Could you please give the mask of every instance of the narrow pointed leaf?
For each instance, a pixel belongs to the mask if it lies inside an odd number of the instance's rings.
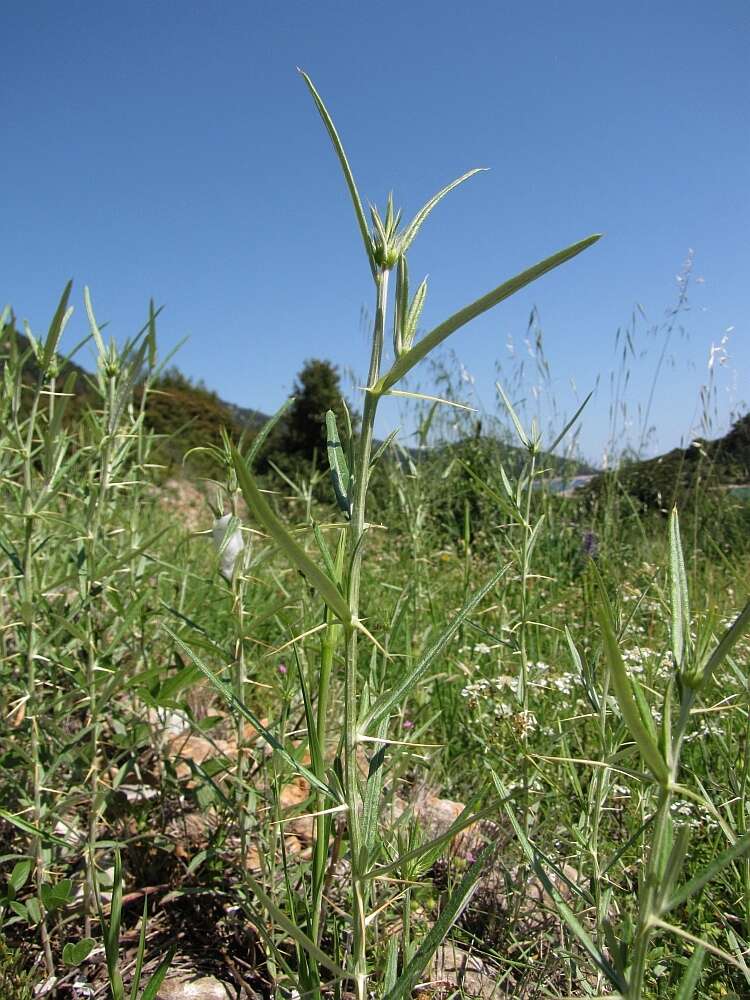
[[[405,254],[413,241],[422,225],[431,212],[444,197],[454,189],[474,175],[488,168],[474,168],[467,172],[450,183],[438,192],[419,210],[410,224],[406,227],[401,236],[398,246],[399,254]]]
[[[51,323],[45,343],[41,364],[42,371],[46,372],[57,350],[60,338],[73,311],[67,306],[72,288],[72,279],[66,285]]]
[[[232,452],[237,478],[247,504],[263,527],[276,542],[289,560],[318,592],[320,596],[345,625],[351,625],[351,614],[347,603],[335,584],[310,558],[277,518],[255,484],[245,462],[237,450],[233,445]]]
[[[750,850],[750,834],[747,834],[735,842],[732,846],[717,856],[712,863],[705,868],[696,876],[676,891],[662,909],[665,913],[688,900],[692,896],[699,891],[721,871],[730,864]]]
[[[372,869],[363,876],[364,880],[375,879],[397,871],[409,862],[421,859],[433,852],[439,853],[442,848],[464,830],[483,819],[497,815],[500,803],[496,801],[481,809],[474,812],[474,802],[468,803],[454,822],[442,833],[428,841],[402,854],[392,861]]]
[[[588,394],[571,419],[565,426],[558,436],[553,441],[548,450],[552,452],[564,438],[570,429],[576,422],[589,401],[593,395],[593,391]]]
[[[402,332],[403,346],[408,351],[412,346],[417,329],[418,324],[426,298],[428,283],[427,277],[425,277],[418,287],[413,299],[409,307]]]
[[[432,395],[414,391],[390,389],[383,395],[406,398],[419,399],[438,404],[444,404],[471,412],[477,412],[476,408],[464,403],[439,397]]]
[[[276,923],[309,955],[319,963],[340,978],[346,978],[345,971],[331,959],[278,907],[274,903],[252,876],[248,872],[244,877],[250,886],[255,897],[268,911]]]
[[[391,692],[384,693],[370,710],[361,726],[362,732],[366,732],[392,711],[395,706],[403,703],[407,696],[444,650],[464,621],[493,589],[512,564],[508,563],[495,573],[487,583],[474,594],[452,621],[440,637],[423,655],[407,676],[401,680]]]
[[[294,401],[294,397],[289,397],[276,412],[265,423],[253,440],[252,444],[247,454],[246,463],[248,468],[252,468],[254,462],[262,447],[275,427],[290,407]]]
[[[562,919],[584,948],[592,960],[615,988],[624,992],[627,988],[625,981],[616,968],[612,965],[593,941],[574,913],[550,879],[540,861],[537,850],[527,837],[516,817],[510,802],[510,797],[507,789],[495,771],[491,768],[491,773],[497,789],[506,802],[505,810],[522,848],[526,856],[544,887],[554,902]]]
[[[677,668],[681,667],[686,656],[690,624],[687,579],[680,536],[679,521],[676,507],[671,511],[669,527],[670,565],[671,639],[673,656]]]
[[[393,987],[386,995],[384,1000],[399,1000],[410,995],[412,989],[432,957],[468,904],[475,891],[488,859],[497,846],[491,841],[482,851],[476,860],[470,867],[442,910],[438,919],[432,926],[409,963]]]
[[[373,248],[360,196],[340,138],[329,113],[310,78],[301,68],[299,71],[308,87],[331,140],[340,163],[351,198],[360,231],[373,275],[375,275],[377,270],[374,258]]]
[[[704,685],[708,683],[714,671],[729,654],[736,643],[750,626],[750,600],[746,605],[732,624],[723,635],[718,645],[708,660],[704,669],[703,680]]]
[[[266,741],[293,770],[304,778],[319,791],[338,802],[338,798],[333,792],[331,788],[314,775],[312,771],[295,759],[277,738],[243,702],[232,691],[178,636],[165,626],[164,630],[226,700],[228,704],[253,725],[256,730],[261,733]]]
[[[501,385],[498,381],[496,387],[502,398],[504,404],[513,423],[518,437],[523,447],[529,448],[529,439],[513,406]]]
[[[331,481],[339,508],[348,520],[351,519],[352,509],[352,479],[343,448],[339,436],[335,413],[331,410],[327,410],[326,417],[327,451],[331,475]]]
[[[396,438],[399,432],[398,428],[391,432],[384,441],[380,444],[370,460],[370,468],[373,468]]]
[[[626,670],[615,634],[610,611],[605,595],[602,593],[597,611],[598,619],[603,635],[605,651],[617,700],[628,730],[637,745],[646,764],[659,782],[665,785],[669,780],[669,771],[665,760],[659,751],[656,740],[651,734],[657,732],[652,719],[650,730],[644,724],[633,690],[630,678]]]
[[[166,976],[177,949],[177,945],[172,945],[149,981],[142,995],[141,1000],[156,1000],[157,994]]]
[[[106,350],[98,323],[97,323],[94,312],[89,289],[85,286],[84,291],[84,302],[91,332],[94,339],[99,357],[102,358],[106,355]]]
[[[706,950],[702,947],[698,945],[695,949],[688,963],[681,981],[675,996],[675,1000],[690,1000],[694,995],[699,982],[705,960]]]
[[[543,275],[574,257],[599,240],[602,234],[595,234],[564,249],[520,273],[454,314],[419,340],[412,348],[396,360],[390,371],[379,380],[377,387],[381,392],[387,390],[404,376],[449,336],[469,322]]]

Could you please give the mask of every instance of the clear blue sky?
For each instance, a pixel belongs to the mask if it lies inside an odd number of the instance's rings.
[[[599,244],[458,334],[451,341],[486,406],[492,403],[496,360],[506,360],[509,335],[521,344],[531,306],[539,307],[558,405],[569,414],[576,404],[570,378],[583,393],[604,379],[583,423],[582,450],[595,459],[606,442],[614,336],[639,301],[654,322],[677,297],[676,275],[690,247],[695,251],[694,276],[684,339],[676,333],[652,407],[662,449],[691,433],[710,346],[732,325],[728,364],[719,372],[724,420],[729,398],[749,398],[750,216],[750,5],[744,0],[720,2],[469,2],[463,5],[411,1],[386,8],[349,2],[221,3],[41,3],[5,4],[2,17],[5,54],[0,72],[5,146],[0,167],[3,204],[2,297],[38,331],[45,328],[65,280],[74,277],[77,310],[67,343],[86,330],[81,289],[89,284],[99,317],[120,337],[140,326],[150,296],[165,307],[160,327],[163,350],[190,335],[177,359],[181,368],[237,403],[270,411],[279,404],[306,357],[324,356],[363,376],[369,353],[359,314],[372,308],[372,285],[343,184],[325,133],[295,66],[309,71],[335,117],[364,197],[382,204],[389,188],[409,215],[439,187],[472,165],[492,168],[449,197],[426,224],[410,258],[413,278],[431,275],[424,324],[431,325],[529,264],[593,231],[607,234]],[[651,351],[633,374],[629,403],[645,402],[658,348],[642,326],[640,343]],[[379,430],[384,433],[399,417],[395,406],[387,406]]]

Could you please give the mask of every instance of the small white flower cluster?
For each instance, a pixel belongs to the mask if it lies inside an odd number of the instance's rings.
[[[515,684],[515,678],[505,675],[501,675],[495,678],[482,678],[466,685],[461,692],[461,696],[468,699],[473,705],[483,701],[491,700],[496,692],[500,692],[505,688],[512,688]]]
[[[711,829],[716,828],[718,824],[713,818],[699,811],[698,807],[694,803],[683,800],[676,800],[670,807],[670,811],[674,820],[682,825],[687,826],[692,829],[699,829],[703,827],[707,827]]]
[[[552,679],[552,684],[559,692],[567,695],[572,693],[577,682],[577,678],[573,673],[566,672]]]

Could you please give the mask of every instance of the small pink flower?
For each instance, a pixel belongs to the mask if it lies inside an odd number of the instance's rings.
[[[285,664],[281,662],[278,666],[278,672],[283,675],[287,673],[287,668]]]
[[[409,720],[410,719],[405,719],[403,723],[403,728],[405,729],[409,729],[413,728],[414,724],[413,721]]]

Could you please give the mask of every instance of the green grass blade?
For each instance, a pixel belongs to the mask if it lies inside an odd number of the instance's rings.
[[[652,719],[649,729],[644,724],[638,704],[634,695],[630,678],[626,670],[615,634],[609,604],[599,579],[600,597],[597,609],[597,615],[603,635],[605,651],[616,696],[623,718],[632,737],[636,743],[645,762],[657,780],[664,785],[669,782],[669,770],[666,762],[660,752],[656,740],[651,734],[657,731]]]
[[[321,965],[338,977],[342,979],[346,978],[346,972],[331,959],[294,923],[274,903],[252,876],[248,873],[245,877],[257,900],[266,908],[276,923],[309,955]]]
[[[72,307],[67,307],[72,287],[72,278],[66,285],[51,323],[45,343],[41,364],[42,371],[46,372],[55,354],[61,337],[67,323],[73,311]]]
[[[498,381],[496,387],[502,398],[504,404],[510,416],[519,439],[523,447],[529,448],[529,439],[510,401],[500,383]]]
[[[403,703],[409,693],[429,669],[448,644],[465,620],[493,589],[508,570],[512,564],[508,563],[494,574],[489,581],[472,596],[438,639],[421,658],[414,668],[392,691],[384,693],[372,707],[360,726],[361,732],[366,732],[381,721],[396,706]]]
[[[335,614],[348,626],[351,624],[351,614],[347,603],[333,581],[321,571],[289,533],[275,515],[255,484],[245,462],[237,449],[233,445],[232,454],[237,478],[247,504],[264,528],[274,539],[292,564],[301,572]]]
[[[266,441],[273,430],[294,402],[294,397],[289,397],[284,402],[280,408],[265,423],[253,440],[246,458],[246,464],[248,468],[252,468],[254,462]]]
[[[727,866],[743,855],[750,851],[750,834],[746,834],[726,850],[717,856],[712,863],[705,868],[696,876],[684,885],[673,894],[663,908],[662,912],[665,913],[677,906],[681,905],[702,888]]]
[[[483,819],[497,814],[499,803],[496,801],[474,813],[473,808],[473,803],[469,803],[453,823],[441,834],[427,842],[416,847],[406,852],[391,862],[370,870],[362,877],[366,880],[378,878],[396,871],[408,862],[418,860],[433,852],[437,852],[464,830]]]
[[[157,994],[165,978],[177,949],[177,945],[173,945],[159,965],[151,978],[142,995],[141,1000],[156,1000]]]
[[[694,996],[695,990],[699,982],[705,960],[706,950],[702,947],[698,945],[695,949],[688,964],[675,996],[675,1000],[690,1000]]]
[[[574,257],[599,240],[602,234],[595,234],[566,248],[525,270],[454,314],[423,337],[408,351],[398,358],[388,373],[382,377],[374,388],[379,392],[385,392],[401,379],[436,347],[458,329],[543,275]]]
[[[554,450],[560,443],[577,420],[593,395],[593,390],[585,398],[575,413],[551,444],[548,449],[549,452],[553,452]]]
[[[85,286],[84,291],[84,302],[90,328],[91,334],[93,336],[99,357],[102,358],[106,355],[106,350],[101,333],[100,328],[96,320],[94,312],[89,289]]]
[[[393,987],[386,995],[384,1000],[400,1000],[410,994],[419,977],[446,936],[469,902],[475,891],[488,859],[497,846],[492,841],[482,851],[476,860],[470,867],[443,909],[438,919],[428,932],[411,960]]]
[[[522,848],[538,877],[554,902],[562,919],[584,948],[592,960],[615,988],[623,992],[627,992],[627,986],[623,978],[595,944],[545,872],[535,848],[524,832],[513,811],[510,801],[510,795],[498,774],[491,768],[491,773],[497,789],[505,801],[505,810]]]
[[[375,839],[380,811],[380,802],[385,772],[385,757],[387,745],[383,743],[378,745],[369,763],[364,800],[362,823],[362,835],[363,841],[368,851],[372,849]],[[375,736],[383,741],[387,732],[388,718],[384,717],[377,728]]]
[[[51,843],[63,847],[69,846],[66,841],[59,837],[42,829],[18,816],[16,816],[4,809],[0,809],[0,817],[24,832],[38,838],[45,843]]]
[[[319,779],[304,765],[296,761],[270,730],[265,727],[257,716],[249,709],[243,703],[224,682],[220,680],[179,637],[165,626],[164,630],[177,644],[232,707],[256,728],[279,756],[297,773],[306,779],[313,786],[327,796],[338,802],[338,798],[332,789]]]
[[[347,158],[340,138],[329,113],[325,105],[310,78],[303,70],[299,70],[311,94],[331,140],[340,163],[351,198],[360,231],[373,275],[377,272],[372,243],[360,196]]]
[[[145,954],[146,937],[148,910],[148,897],[146,896],[144,900],[138,946],[136,954],[136,962],[132,977],[130,1000],[137,1000],[137,996],[141,978]]]

